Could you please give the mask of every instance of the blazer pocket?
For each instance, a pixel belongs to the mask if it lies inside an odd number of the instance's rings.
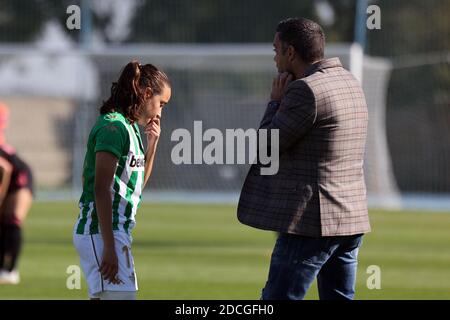
[[[291,216],[288,227],[288,232],[294,233],[299,232],[300,228],[301,221],[305,211],[309,203],[313,196],[313,189],[312,185],[302,182],[298,182],[292,190],[287,204],[289,212]]]
[[[291,195],[290,197],[294,203],[297,213],[301,213],[305,210],[307,205],[313,196],[313,189],[311,185],[312,184],[305,183],[300,181],[295,184],[291,190]]]
[[[307,202],[312,198],[313,194],[313,190],[312,185],[301,182],[300,182],[296,185],[295,189],[295,193],[296,192],[300,195],[303,200]]]
[[[284,184],[284,188],[286,188],[291,193],[298,195],[302,199],[308,201],[310,200],[313,194],[313,190],[312,185],[301,181],[293,180],[286,180]]]

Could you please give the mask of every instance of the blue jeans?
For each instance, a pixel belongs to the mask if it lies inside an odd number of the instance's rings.
[[[279,234],[272,255],[268,279],[261,298],[265,300],[299,300],[303,299],[307,291],[316,277],[318,282],[319,299],[324,300],[350,300],[354,298],[357,266],[357,258],[363,235],[341,236],[314,238],[288,234]]]

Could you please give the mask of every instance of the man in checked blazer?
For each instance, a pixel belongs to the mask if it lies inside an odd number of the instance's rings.
[[[338,58],[324,59],[325,38],[321,27],[313,21],[301,18],[292,18],[279,22],[274,39],[275,61],[280,74],[273,82],[270,100],[259,129],[278,129],[279,137],[278,147],[269,145],[271,152],[279,152],[279,171],[274,175],[262,175],[260,162],[252,165],[242,189],[238,207],[238,218],[242,223],[260,229],[276,231],[278,236],[272,255],[268,279],[262,294],[262,299],[302,299],[317,276],[320,299],[354,299],[357,257],[363,234],[370,231],[366,199],[366,190],[363,172],[363,162],[368,122],[367,106],[361,86],[351,73],[343,68]]]

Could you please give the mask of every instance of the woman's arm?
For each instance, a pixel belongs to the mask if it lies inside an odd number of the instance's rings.
[[[114,155],[108,152],[103,152],[101,151],[96,153],[95,181],[94,188],[96,209],[99,221],[101,233],[104,245],[102,261],[101,262],[100,271],[106,280],[114,283],[118,270],[118,264],[117,255],[115,249],[114,237],[112,227],[112,198],[110,189],[117,166],[118,160]]]
[[[147,137],[147,148],[145,158],[144,184],[144,188],[147,183],[151,174],[152,170],[158,142],[161,130],[160,127],[160,118],[155,118],[149,122],[145,128],[145,133]]]

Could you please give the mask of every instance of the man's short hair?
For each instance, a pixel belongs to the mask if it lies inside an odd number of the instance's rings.
[[[323,59],[324,55],[325,40],[325,36],[321,26],[313,21],[303,18],[289,18],[280,22],[279,23],[276,30],[279,34],[279,38],[283,43],[283,54],[289,45],[292,45],[303,61],[307,63],[311,63]]]

